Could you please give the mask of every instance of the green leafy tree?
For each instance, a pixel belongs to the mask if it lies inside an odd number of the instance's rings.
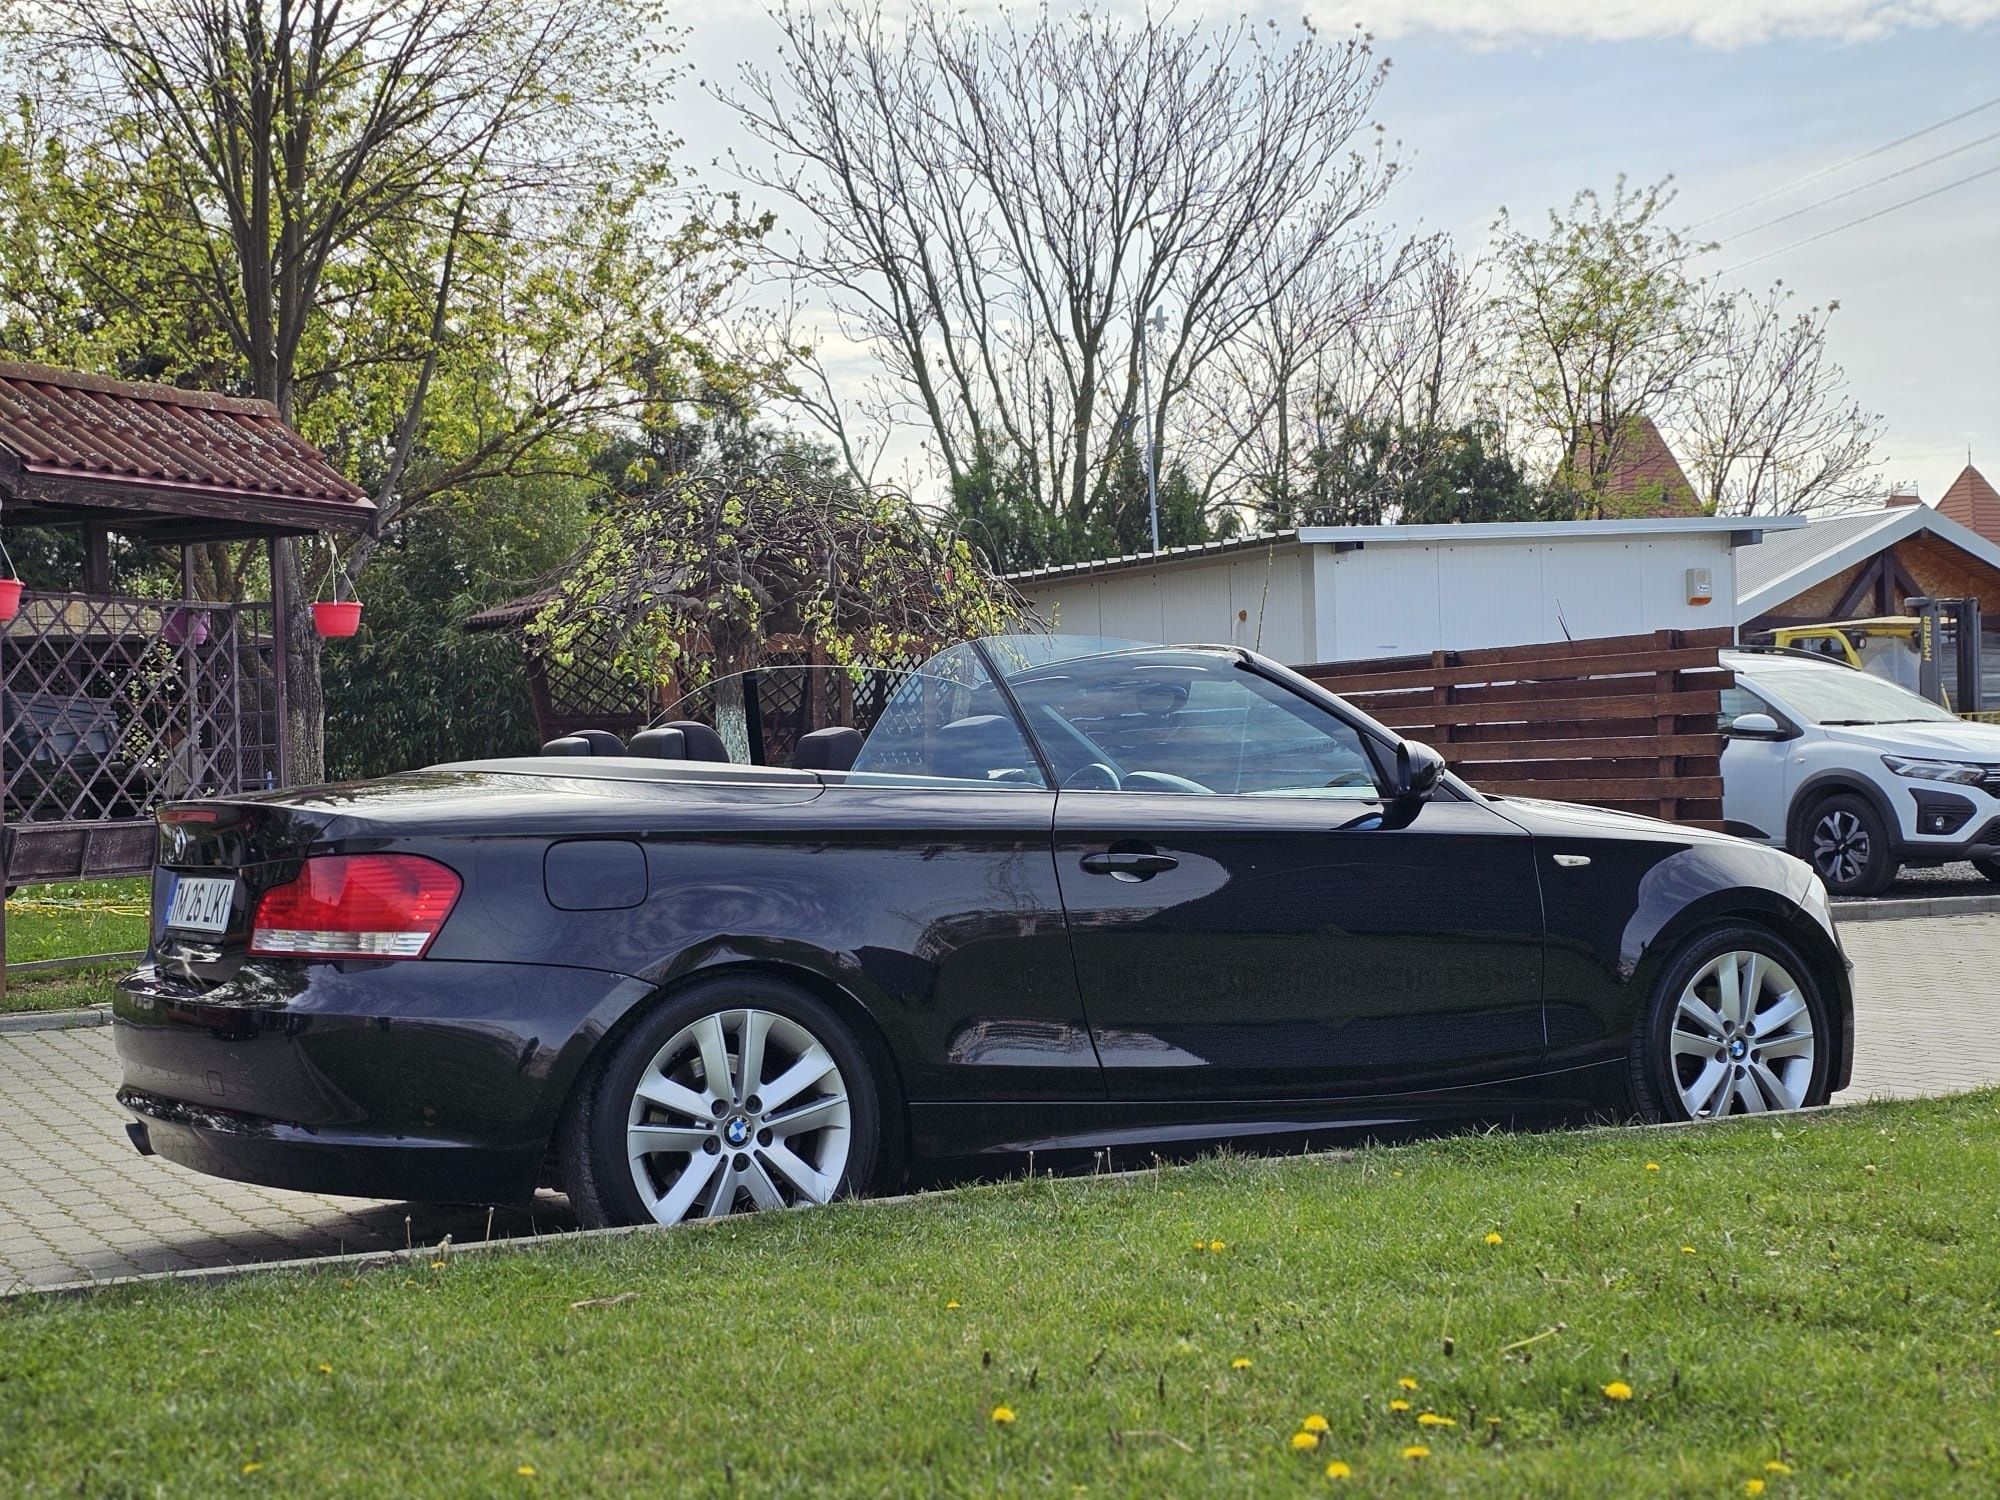
[[[1871,455],[1879,421],[1847,397],[1844,374],[1826,353],[1827,323],[1837,304],[1797,311],[1781,284],[1760,295],[1732,289],[1701,269],[1699,259],[1713,248],[1674,226],[1669,183],[1633,188],[1620,176],[1609,198],[1585,190],[1538,235],[1516,224],[1504,211],[1495,226],[1493,319],[1499,347],[1498,402],[1578,516],[1624,514],[1674,497],[1631,481],[1632,462],[1661,434],[1686,463],[1695,505],[1712,512],[1787,512],[1826,507],[1875,490]]]
[[[372,493],[386,524],[483,481],[587,466],[593,426],[699,379],[728,379],[699,334],[742,270],[738,247],[762,228],[723,214],[666,213],[673,143],[652,125],[663,60],[653,0],[422,0],[160,0],[0,0],[9,29],[4,60],[24,103],[0,145],[0,241],[13,253],[0,279],[0,334],[17,354],[265,397]],[[320,646],[306,608],[328,569],[288,546],[279,559],[295,606],[287,623],[296,768],[309,779],[321,765]],[[350,574],[366,566],[375,544],[364,540],[345,560]]]
[[[1506,450],[1503,434],[1492,424],[1475,421],[1452,427],[1413,427],[1393,417],[1349,413],[1321,426],[1319,437],[1289,472],[1285,491],[1266,494],[1258,506],[1261,524],[1275,528],[1305,525],[1432,524],[1564,519],[1568,516],[1567,496],[1547,491],[1530,481]]]
[[[675,472],[651,493],[618,497],[594,525],[587,545],[564,570],[557,597],[534,621],[529,634],[559,667],[594,652],[645,685],[674,680],[684,688],[756,666],[774,636],[810,646],[832,664],[883,662],[929,654],[947,644],[1005,629],[1025,612],[1022,602],[994,578],[974,548],[896,493],[865,488],[845,475],[828,476],[817,454],[743,470],[706,469]]]

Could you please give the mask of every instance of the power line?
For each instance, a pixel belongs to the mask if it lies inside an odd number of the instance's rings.
[[[1891,141],[1772,189],[1689,226],[1690,230],[1700,228],[1787,194],[1796,189],[1866,161],[2000,104],[2000,95]]]
[[[1769,251],[1727,268],[1718,274],[1726,276],[1838,233],[1898,211],[1973,182],[2000,172],[2000,163],[1881,209],[1834,226],[1775,250]]]
[[[1964,152],[2000,139],[2000,131],[1996,131],[1881,175],[1854,187],[1764,221],[1752,227],[1724,237],[1723,243],[1737,241],[1815,211]]]

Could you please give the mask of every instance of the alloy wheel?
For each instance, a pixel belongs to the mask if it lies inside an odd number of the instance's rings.
[[[1721,953],[1701,967],[1685,987],[1676,1005],[1671,1035],[1670,1068],[1689,1118],[1718,1118],[1729,1114],[1800,1108],[1812,1081],[1817,1040],[1811,1008],[1796,979],[1772,957],[1751,949]]]
[[[734,1009],[705,1015],[678,1031],[654,1056],[639,1077],[628,1113],[626,1144],[632,1178],[647,1213],[665,1225],[752,1209],[826,1203],[840,1187],[851,1150],[852,1114],[846,1083],[829,1049],[804,1025],[772,1010]]]
[[[1859,879],[1872,854],[1870,831],[1855,813],[1839,807],[1826,812],[1815,825],[1812,837],[1812,862],[1822,878],[1839,887],[1850,886]]]

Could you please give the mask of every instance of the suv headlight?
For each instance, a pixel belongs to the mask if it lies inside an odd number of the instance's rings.
[[[1894,774],[1908,778],[1973,785],[1980,784],[1992,768],[1980,764],[1956,761],[1922,759],[1891,755],[1882,755],[1883,764]]]

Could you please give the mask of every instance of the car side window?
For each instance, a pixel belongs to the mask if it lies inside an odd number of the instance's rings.
[[[853,783],[931,784],[939,781],[1002,788],[1046,788],[1046,778],[1007,704],[974,658],[969,669],[954,677],[908,674],[887,694],[879,716],[867,733],[846,780]]]
[[[1771,705],[1753,691],[1739,682],[1720,691],[1719,722],[1725,729],[1740,715],[1752,713],[1772,713]]]
[[[1361,731],[1327,710],[1244,668],[1236,658],[1218,653],[1151,651],[1073,660],[1008,680],[1063,787],[1073,790],[1141,791],[1240,796],[1300,796],[1369,801],[1379,799],[1378,768]]]

